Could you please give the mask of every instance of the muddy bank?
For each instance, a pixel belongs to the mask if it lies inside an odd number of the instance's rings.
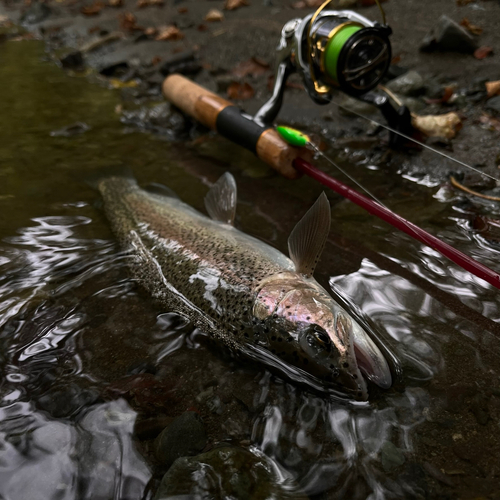
[[[303,17],[314,10],[299,2],[275,0],[252,1],[233,10],[226,10],[222,1],[181,1],[112,0],[108,2],[48,1],[42,4],[3,0],[0,12],[15,23],[21,23],[29,32],[28,36],[44,37],[50,56],[66,70],[80,74],[91,71],[113,88],[120,88],[123,95],[123,118],[137,125],[177,136],[190,130],[190,125],[164,105],[151,109],[152,103],[161,102],[160,83],[169,71],[180,71],[211,90],[232,99],[250,113],[256,112],[269,96],[273,75],[274,51],[283,23],[294,17]],[[388,23],[392,26],[393,62],[390,77],[405,75],[410,84],[391,83],[398,97],[419,115],[458,112],[464,126],[454,139],[427,138],[427,143],[495,177],[499,175],[498,142],[500,138],[500,97],[487,98],[484,82],[498,79],[500,72],[500,32],[495,25],[500,15],[500,5],[493,1],[454,2],[441,0],[422,2],[384,2]],[[284,105],[278,119],[323,136],[336,152],[346,151],[356,157],[360,150],[368,151],[369,163],[382,164],[388,171],[406,174],[420,181],[426,177],[438,182],[447,181],[450,172],[466,172],[464,184],[490,194],[495,194],[494,183],[430,152],[406,147],[396,152],[387,150],[388,133],[369,122],[339,109],[336,104],[346,104],[378,121],[384,121],[379,112],[339,94],[329,106],[317,106],[308,98],[299,80],[292,78],[286,92]],[[439,29],[438,20],[443,14],[458,23],[466,19],[476,35],[470,35],[472,47],[488,47],[493,49],[484,59],[472,55],[465,42],[464,53],[453,50],[424,52],[419,49],[433,27]],[[377,6],[362,7],[369,2],[344,0],[342,6],[355,9],[369,18],[381,20]],[[218,10],[223,19],[217,21],[217,15],[208,12]],[[452,39],[452,45],[460,50],[459,43]]]

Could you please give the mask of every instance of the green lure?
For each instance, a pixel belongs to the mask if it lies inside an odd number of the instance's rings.
[[[284,140],[292,146],[303,147],[307,146],[311,141],[309,137],[301,132],[293,128],[285,126],[277,126],[276,129],[277,131]]]

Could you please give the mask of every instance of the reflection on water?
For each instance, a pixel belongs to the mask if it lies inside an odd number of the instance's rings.
[[[24,69],[37,77],[50,75],[52,85],[46,101],[27,89],[11,89],[13,99],[22,99],[25,107],[42,106],[43,121],[28,113],[33,145],[17,154],[29,140],[19,132],[24,117],[16,115],[17,132],[0,149],[3,181],[1,204],[0,291],[0,497],[8,499],[133,499],[187,495],[195,491],[203,498],[219,498],[222,491],[244,498],[243,492],[254,491],[248,498],[343,498],[348,499],[494,497],[499,479],[500,359],[500,304],[496,292],[488,285],[453,266],[433,251],[389,230],[348,203],[334,198],[332,234],[319,270],[320,281],[353,302],[399,360],[403,378],[389,392],[372,388],[368,404],[352,404],[326,399],[276,377],[262,367],[234,357],[210,343],[204,334],[175,314],[159,309],[131,280],[126,270],[127,256],[121,253],[96,202],[96,195],[72,173],[112,162],[130,163],[142,182],[159,181],[171,185],[185,200],[200,208],[207,184],[229,167],[236,177],[241,195],[240,227],[285,249],[287,235],[301,212],[316,198],[318,187],[306,179],[294,184],[279,178],[255,179],[242,175],[240,164],[202,159],[192,152],[122,129],[117,117],[112,118],[116,96],[80,80],[71,82],[56,68],[39,62],[40,46],[8,43],[1,46],[11,61],[7,74],[18,79],[13,62],[21,52],[31,56]],[[498,251],[477,240],[465,216],[453,208],[456,200],[430,198],[429,187],[419,187],[409,203],[401,186],[395,185],[387,204],[399,207],[403,217],[418,212],[419,223],[490,266],[498,269]],[[158,453],[160,432],[173,428],[176,417],[192,412],[200,414],[204,431],[197,451],[178,452],[195,457],[178,461],[169,469]],[[92,129],[75,137],[50,137],[50,131],[80,120]],[[377,170],[357,169],[367,185],[391,182]],[[167,441],[171,451],[193,438],[194,427],[178,427],[178,441]],[[95,109],[83,109],[78,92],[84,88]],[[499,218],[498,208],[488,207],[491,218]],[[62,105],[69,118],[62,122]]]

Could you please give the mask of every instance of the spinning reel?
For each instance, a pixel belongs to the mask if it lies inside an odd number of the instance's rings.
[[[261,125],[270,125],[278,114],[282,104],[287,78],[296,71],[302,78],[306,91],[312,100],[318,104],[329,104],[336,92],[340,91],[374,105],[379,108],[391,127],[401,132],[407,133],[412,131],[410,111],[404,106],[394,109],[385,93],[372,91],[386,75],[391,61],[391,46],[389,38],[393,30],[385,23],[385,15],[378,1],[383,16],[383,24],[371,21],[355,12],[347,10],[324,10],[332,0],[326,0],[316,12],[302,19],[298,18],[288,21],[282,29],[280,41],[277,48],[277,68],[272,96],[255,115],[254,120]],[[396,137],[392,133],[390,142],[394,144]]]

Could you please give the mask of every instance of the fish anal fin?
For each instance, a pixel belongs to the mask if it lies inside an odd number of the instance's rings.
[[[206,209],[211,218],[217,221],[233,225],[235,217],[237,197],[237,189],[235,180],[232,174],[228,172],[221,176],[215,184],[211,187],[204,200]]]
[[[295,265],[296,271],[307,276],[312,276],[321,255],[329,233],[331,222],[331,214],[329,202],[324,192],[323,192],[314,204],[296,225],[289,236],[288,242],[289,254],[291,259]]]

